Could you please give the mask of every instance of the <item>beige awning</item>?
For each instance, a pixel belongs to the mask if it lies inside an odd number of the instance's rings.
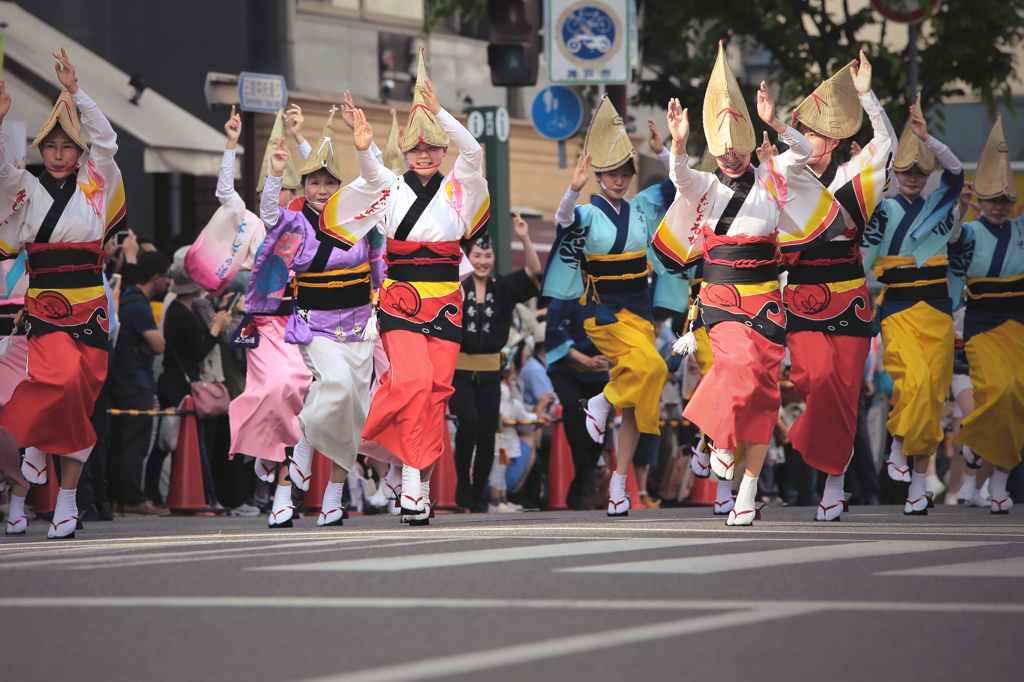
[[[141,141],[145,145],[144,170],[151,173],[173,172],[204,176],[217,176],[226,140],[225,135],[151,89],[147,89],[136,106],[129,101],[135,91],[129,84],[130,76],[12,2],[0,2],[0,21],[8,23],[4,33],[4,62],[13,62],[25,70],[53,85],[55,95],[60,85],[56,78],[52,53],[63,46],[77,71],[80,85],[98,105],[114,126]],[[33,140],[56,99],[49,93],[40,93],[22,80],[12,77],[5,68],[5,82],[12,96],[11,120],[24,120],[29,141]],[[38,154],[33,149],[28,162],[38,162]]]

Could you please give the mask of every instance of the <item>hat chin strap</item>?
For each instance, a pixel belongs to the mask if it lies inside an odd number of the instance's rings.
[[[67,172],[69,175],[76,172],[80,167],[80,163],[76,163],[70,169],[60,170],[59,171],[54,169],[49,166],[44,166],[47,172],[49,172],[52,176],[55,172],[60,173]]]
[[[606,185],[604,184],[603,180],[599,179],[598,181],[600,186],[603,190],[614,198],[620,199],[625,196],[628,192],[628,187],[624,190],[620,192],[611,189]]]

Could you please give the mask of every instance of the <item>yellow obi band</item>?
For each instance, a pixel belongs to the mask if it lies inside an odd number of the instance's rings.
[[[881,304],[883,300],[898,301],[921,301],[948,298],[948,256],[935,256],[927,260],[923,266],[917,268],[915,259],[911,256],[886,256],[881,258],[875,270],[876,279],[886,286],[876,303]]]
[[[599,300],[599,294],[621,294],[645,291],[648,287],[647,277],[653,268],[648,261],[646,251],[638,251],[619,254],[587,254],[587,286],[580,303],[585,305],[587,296],[592,286],[595,293],[595,300]]]
[[[1024,274],[1008,279],[995,278],[973,278],[966,281],[967,309],[982,312],[1001,313],[1024,312]]]
[[[371,302],[372,293],[370,267],[367,262],[355,268],[334,270],[318,273],[297,273],[293,282],[293,287],[298,306],[306,310],[338,310],[366,305]]]
[[[459,353],[458,359],[455,369],[458,370],[479,372],[486,371],[500,371],[502,368],[502,353],[480,354],[475,354]]]

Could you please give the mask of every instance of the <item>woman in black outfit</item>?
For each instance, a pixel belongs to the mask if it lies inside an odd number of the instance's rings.
[[[191,279],[181,264],[175,264],[171,272],[173,283],[168,290],[177,296],[167,307],[164,317],[164,332],[166,348],[163,358],[163,372],[157,382],[157,396],[162,409],[177,408],[185,397],[191,394],[191,382],[199,380],[202,362],[217,344],[217,336],[232,320],[231,312],[219,311],[207,327],[192,309],[192,303],[202,292],[201,287]],[[215,490],[207,456],[206,431],[213,419],[197,419],[197,426],[206,500],[210,506],[218,506]]]
[[[538,277],[543,270],[538,256],[530,240],[526,221],[516,214],[512,227],[524,246],[527,267],[502,276],[492,277],[494,254],[493,242],[486,234],[473,241],[467,254],[475,271],[462,284],[465,301],[461,350],[452,383],[454,390],[449,402],[449,409],[458,419],[455,443],[455,461],[457,477],[456,504],[475,512],[487,512],[488,504],[484,497],[493,460],[496,435],[499,423],[502,365],[500,354],[508,339],[515,304],[534,298],[539,292]],[[474,466],[474,447],[477,454]]]

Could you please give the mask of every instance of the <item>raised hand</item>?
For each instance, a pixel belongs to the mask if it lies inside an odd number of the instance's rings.
[[[664,145],[658,129],[653,120],[649,118],[647,121],[649,129],[648,143],[652,150],[657,154],[661,154],[664,149]]]
[[[776,146],[771,144],[767,132],[763,132],[763,143],[756,151],[759,164],[763,164],[778,155],[778,150]]]
[[[353,133],[354,145],[358,151],[364,151],[368,149],[370,144],[373,140],[373,132],[372,128],[366,119],[364,112],[360,108],[354,111]]]
[[[855,141],[851,139],[850,150],[850,157],[851,159],[855,157],[861,153],[862,147]]]
[[[964,216],[971,207],[971,201],[973,197],[973,182],[965,182],[962,190],[959,196],[959,211],[961,216]]]
[[[529,235],[529,227],[527,222],[521,216],[519,212],[515,212],[513,219],[513,227],[514,231],[521,241],[522,240],[527,239]]]
[[[349,91],[345,91],[341,108],[341,116],[344,123],[349,129],[353,129],[354,125],[354,113],[356,109]]]
[[[777,132],[781,133],[786,131],[786,126],[776,116],[776,108],[774,100],[765,81],[762,81],[757,94],[757,110],[760,118]]]
[[[241,133],[241,120],[240,116],[237,112],[233,104],[230,116],[224,126],[225,132],[228,138],[227,149],[235,149]]]
[[[923,141],[927,141],[931,137],[927,130],[927,124],[921,112],[916,105],[910,105],[910,115],[909,124],[915,135]]]
[[[286,120],[289,130],[297,145],[301,145],[306,140],[303,133],[304,117],[301,107],[297,104],[293,103],[286,112]]]
[[[419,91],[424,100],[424,102],[430,111],[436,116],[441,111],[441,107],[431,82],[430,78],[424,78],[424,86]]]
[[[55,69],[59,82],[73,95],[79,90],[74,66],[69,61],[65,49],[61,46],[60,55],[56,53],[51,53],[53,57],[58,60],[55,65]]]
[[[289,157],[289,153],[287,149],[283,138],[278,138],[276,148],[269,158],[270,170],[270,175],[274,177],[282,177],[287,165]]]
[[[576,167],[571,185],[572,191],[579,193],[589,179],[589,174],[593,156],[589,153],[579,159]]]
[[[3,78],[0,78],[0,124],[9,111],[11,104],[11,98],[10,94],[6,92],[5,83]]]
[[[682,154],[685,150],[686,145],[689,133],[688,109],[682,108],[678,99],[674,98],[668,102],[667,117],[667,122],[670,133],[673,139],[672,146],[672,153],[677,156]]]
[[[867,59],[862,49],[859,54],[859,64],[855,67],[850,67],[850,72],[855,86],[859,94],[866,95],[871,92],[871,88],[872,66]]]

